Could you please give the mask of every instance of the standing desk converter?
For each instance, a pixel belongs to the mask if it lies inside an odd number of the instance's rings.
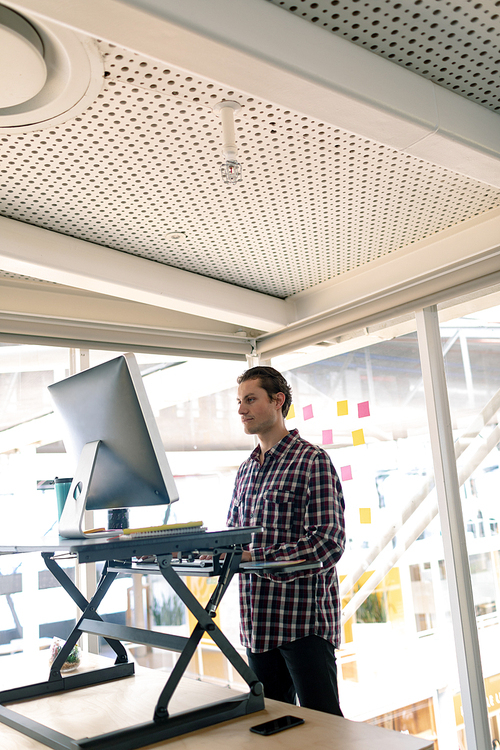
[[[50,669],[47,681],[0,691],[0,721],[56,750],[130,750],[261,710],[264,706],[263,689],[255,674],[224,635],[214,621],[217,608],[233,577],[239,570],[243,545],[248,544],[257,527],[242,527],[213,532],[194,532],[158,537],[72,540],[56,537],[5,545],[0,539],[0,554],[40,552],[46,566],[80,609],[82,614]],[[105,682],[134,674],[134,664],[129,661],[122,640],[181,653],[160,694],[151,721],[116,731],[76,740],[19,714],[5,704]],[[184,637],[104,622],[96,611],[118,575],[154,571],[164,578],[198,621],[190,636]],[[206,631],[249,687],[250,692],[170,717],[168,709],[169,702]],[[63,677],[61,668],[83,632],[98,635],[105,639],[116,655],[114,666]],[[187,587],[175,567],[174,552],[187,556],[206,553],[213,557],[213,574],[218,582],[208,603],[204,608]],[[74,554],[79,563],[104,562],[104,567],[94,595],[88,602],[58,562],[58,556]],[[154,554],[158,563],[154,566],[131,562],[133,558],[139,558]]]

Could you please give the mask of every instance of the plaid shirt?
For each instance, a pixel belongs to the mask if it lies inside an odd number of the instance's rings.
[[[260,445],[256,448],[238,470],[227,522],[228,526],[262,525],[264,532],[254,534],[250,548],[255,562],[305,559],[323,562],[323,568],[317,573],[298,572],[294,574],[240,574],[241,643],[255,652],[263,652],[309,635],[318,635],[338,646],[340,642],[340,606],[337,575],[335,565],[342,555],[345,543],[343,494],[340,482],[328,454],[300,437],[297,430],[293,430],[265,454],[264,464],[260,465]]]

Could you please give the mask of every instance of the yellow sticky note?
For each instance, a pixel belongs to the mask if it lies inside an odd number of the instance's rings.
[[[337,404],[337,415],[339,416],[343,416],[348,415],[348,402],[349,401],[346,400],[342,401],[338,401]]]
[[[363,524],[370,524],[371,522],[371,508],[361,508],[359,509],[360,519],[360,523]]]
[[[295,413],[294,404],[291,404],[286,419],[292,419],[295,417]]]
[[[353,444],[354,446],[361,445],[365,444],[365,441],[363,429],[359,429],[352,432]]]

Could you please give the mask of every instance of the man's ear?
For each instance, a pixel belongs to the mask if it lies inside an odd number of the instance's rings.
[[[279,409],[281,409],[285,401],[285,396],[283,393],[279,392],[273,396],[277,407],[279,407]]]

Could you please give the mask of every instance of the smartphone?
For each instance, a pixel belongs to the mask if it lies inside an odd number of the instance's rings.
[[[289,728],[303,724],[304,720],[300,718],[287,715],[263,723],[252,727],[250,727],[250,731],[266,736],[271,735]]]

